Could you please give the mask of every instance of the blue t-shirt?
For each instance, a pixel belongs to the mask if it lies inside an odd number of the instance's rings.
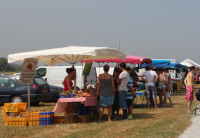
[[[133,82],[131,78],[129,78],[127,86],[128,91],[127,92],[127,99],[133,99],[133,95],[130,90],[131,85],[133,88]]]

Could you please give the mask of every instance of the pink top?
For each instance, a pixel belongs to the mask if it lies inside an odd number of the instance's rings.
[[[199,77],[197,76],[195,76],[196,81],[200,80],[199,79]]]
[[[69,89],[67,85],[67,83],[65,79],[64,82],[64,91],[68,91]],[[73,84],[72,80],[70,78],[70,86],[72,89]]]

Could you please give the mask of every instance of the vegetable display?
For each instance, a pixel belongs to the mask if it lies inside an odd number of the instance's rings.
[[[95,88],[90,87],[87,89],[83,89],[78,91],[76,90],[70,91],[69,89],[67,92],[65,91],[62,92],[59,94],[69,96],[73,94],[75,95],[74,98],[83,97],[93,97],[97,95],[97,89]]]

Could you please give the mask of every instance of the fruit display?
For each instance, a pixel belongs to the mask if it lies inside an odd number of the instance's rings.
[[[66,91],[61,92],[60,95],[66,95],[67,97],[65,98],[72,98],[87,97],[93,97],[97,95],[97,89],[95,88],[90,87],[87,89],[83,89],[78,91],[76,90],[70,91],[69,89],[66,93]],[[72,95],[74,96],[71,96]]]

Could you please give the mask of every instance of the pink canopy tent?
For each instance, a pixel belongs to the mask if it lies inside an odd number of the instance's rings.
[[[80,61],[81,63],[84,62],[99,62],[97,63],[101,62],[104,63],[105,62],[109,62],[107,63],[111,62],[114,63],[115,62],[119,63],[122,62],[129,63],[140,64],[144,64],[145,63],[150,64],[148,63],[152,64],[152,60],[150,58],[142,57],[128,55],[126,56],[126,60],[116,59],[101,59],[97,60],[99,59],[95,60],[84,60]]]

